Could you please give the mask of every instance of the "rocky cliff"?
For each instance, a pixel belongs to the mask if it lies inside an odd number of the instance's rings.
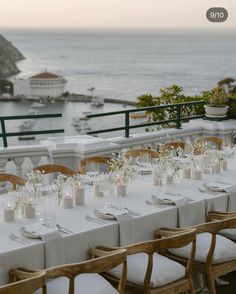
[[[4,78],[9,77],[15,75],[20,72],[16,65],[16,62],[21,60],[25,58],[24,57],[18,50],[18,49],[13,46],[11,42],[10,42],[1,35],[0,36],[0,78]]]

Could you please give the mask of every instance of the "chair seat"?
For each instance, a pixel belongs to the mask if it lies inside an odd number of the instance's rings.
[[[79,293],[90,294],[119,294],[119,292],[114,288],[113,288],[111,284],[100,275],[98,274],[82,274],[78,276],[77,276],[75,280],[75,294],[81,294]],[[68,279],[64,277],[60,277],[62,278],[55,279],[47,282],[47,294],[68,294],[69,286],[69,279]],[[35,292],[35,294],[42,293],[40,292]]]
[[[236,229],[224,229],[226,230],[222,230],[218,233],[221,235],[225,237],[234,241],[236,241]]]
[[[151,289],[152,288],[160,287],[178,280],[185,277],[185,267],[178,263],[166,257],[156,253],[153,256],[153,267],[150,285]],[[136,254],[127,256],[127,266],[128,270],[127,277],[127,282],[129,282],[138,285],[143,286],[148,260],[148,255],[144,253],[140,253]],[[121,267],[119,266],[108,272],[114,277],[119,278],[121,274]]]
[[[236,259],[236,244],[232,241],[220,235],[216,235],[216,245],[213,257],[213,259],[212,263],[215,264],[221,263],[229,261]],[[199,262],[205,263],[207,255],[208,254],[211,242],[212,235],[209,233],[202,233],[197,235],[196,244],[196,249],[195,260]],[[191,246],[188,245],[181,248],[175,249],[170,249],[169,251],[173,254],[177,255],[181,257],[188,258],[191,250]]]

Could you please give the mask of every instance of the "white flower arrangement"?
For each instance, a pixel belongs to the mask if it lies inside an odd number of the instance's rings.
[[[33,188],[36,193],[36,191],[38,186],[43,184],[43,182],[42,173],[38,170],[33,170],[33,169],[29,171],[26,176],[26,185],[32,185]]]
[[[137,168],[134,166],[130,165],[130,160],[126,155],[126,150],[123,150],[117,154],[115,159],[111,159],[109,163],[109,168],[110,172],[121,180],[121,181],[126,182],[129,180],[134,179],[138,174]]]
[[[57,196],[58,202],[58,204],[60,204],[62,200],[62,193],[63,187],[67,182],[69,178],[67,175],[60,173],[59,173],[58,177],[54,180],[52,184],[56,187]]]

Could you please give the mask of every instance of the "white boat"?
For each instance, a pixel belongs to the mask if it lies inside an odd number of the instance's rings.
[[[104,105],[104,98],[98,97],[93,97],[92,99],[91,106],[98,107],[100,107]]]
[[[33,108],[38,108],[45,107],[45,104],[42,102],[35,102],[30,106]]]

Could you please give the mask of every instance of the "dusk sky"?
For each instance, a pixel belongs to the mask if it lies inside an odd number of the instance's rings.
[[[104,28],[126,27],[133,28],[141,27],[148,28],[177,28],[181,27],[188,28],[236,28],[236,0],[42,0],[38,1],[32,0],[2,0],[0,12],[0,27],[81,27]],[[218,6],[225,7],[229,13],[229,18],[225,23],[217,24],[207,21],[205,15],[207,9],[214,6]]]

